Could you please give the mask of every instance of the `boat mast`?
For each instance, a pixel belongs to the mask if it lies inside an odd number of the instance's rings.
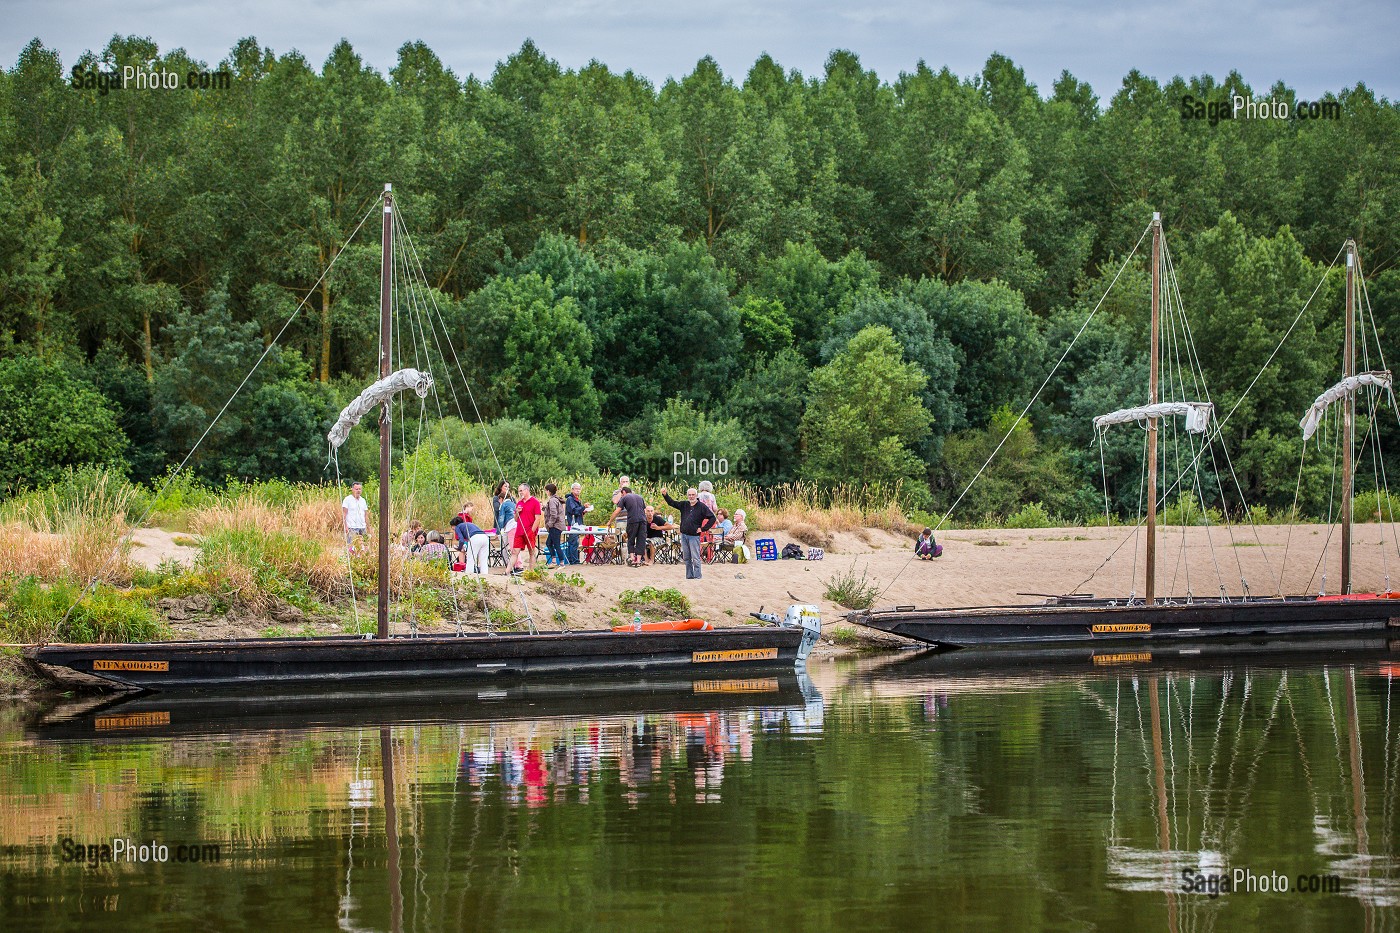
[[[1147,418],[1147,489],[1145,602],[1150,606],[1155,603],[1157,451],[1158,437],[1158,420],[1154,415]],[[1152,223],[1150,358],[1149,363],[1149,405],[1156,405],[1159,400],[1159,362],[1161,221],[1159,212],[1154,212]]]
[[[1353,447],[1355,424],[1355,395],[1349,392],[1344,399],[1342,451],[1341,554],[1341,594],[1352,593],[1351,563],[1354,481]],[[1343,380],[1355,375],[1354,279],[1356,260],[1356,243],[1350,239],[1346,242],[1345,317],[1343,363]]]
[[[380,417],[380,445],[379,490],[377,638],[384,639],[389,637],[389,588],[390,450],[392,431],[390,420],[390,399],[386,398],[382,405]],[[390,345],[391,333],[392,208],[393,204],[391,183],[384,186],[381,267],[380,363],[379,379],[387,378],[391,373]]]

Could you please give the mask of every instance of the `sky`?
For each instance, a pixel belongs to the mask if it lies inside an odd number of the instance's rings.
[[[1010,57],[1045,96],[1063,69],[1088,82],[1106,103],[1132,68],[1164,82],[1176,75],[1212,74],[1218,81],[1234,69],[1260,94],[1280,79],[1306,100],[1362,82],[1387,99],[1400,98],[1400,57],[1394,46],[1400,31],[1400,2],[1363,0],[1341,7],[1297,0],[1242,0],[1232,3],[1180,0],[1172,5],[1081,0],[1000,0],[951,4],[942,0],[691,0],[488,0],[339,0],[192,2],[188,0],[132,0],[100,4],[0,0],[0,63],[10,68],[32,37],[59,51],[67,68],[86,50],[99,51],[114,34],[150,36],[163,52],[181,46],[193,57],[215,66],[239,39],[251,35],[279,55],[294,48],[319,67],[337,41],[346,37],[366,63],[387,74],[402,43],[422,39],[460,78],[472,73],[483,80],[528,38],[565,68],[577,68],[596,58],[615,71],[633,70],[660,85],[669,77],[683,77],[707,54],[738,84],[759,55],[767,51],[783,68],[817,76],[832,49],[849,49],[888,83],[923,61],[936,70],[945,65],[961,77],[975,76],[993,51]]]

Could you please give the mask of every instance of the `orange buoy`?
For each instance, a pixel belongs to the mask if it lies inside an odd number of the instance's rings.
[[[645,632],[672,631],[708,631],[713,630],[713,626],[707,621],[696,618],[689,619],[642,623],[639,629],[632,624],[627,624],[613,627],[613,631],[619,633],[640,631]]]

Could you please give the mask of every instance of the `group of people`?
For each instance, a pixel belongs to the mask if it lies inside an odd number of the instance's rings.
[[[659,490],[665,502],[679,512],[674,524],[631,487],[630,477],[623,475],[613,496],[614,509],[607,523],[624,525],[630,566],[655,564],[657,544],[671,531],[678,532],[687,579],[701,578],[701,539],[708,534],[726,548],[743,545],[747,534],[745,510],[737,509],[732,517],[718,505],[709,480],[687,489],[684,501],[671,498],[665,485]],[[494,527],[502,541],[507,574],[519,575],[536,567],[539,531],[546,531],[545,564],[547,568],[580,562],[581,544],[577,533],[566,534],[569,530],[581,528],[592,505],[582,500],[582,485],[575,482],[563,497],[554,483],[545,484],[545,502],[534,496],[529,484],[519,483],[512,497],[510,484],[503,479],[494,490],[491,504]],[[398,542],[404,552],[426,558],[451,558],[469,573],[486,574],[488,565],[490,533],[475,522],[469,505],[451,520],[451,531],[425,530],[420,520],[413,520]],[[362,495],[362,484],[356,482],[342,504],[347,543],[353,551],[358,537],[367,536],[369,505]]]
[[[622,476],[618,490],[614,494],[615,507],[609,525],[624,515],[629,562],[633,566],[651,565],[655,562],[656,542],[672,531],[679,531],[682,556],[688,579],[699,579],[701,575],[701,540],[704,535],[717,533],[721,544],[733,547],[741,545],[747,536],[746,517],[742,509],[736,511],[733,519],[717,504],[710,481],[702,481],[698,487],[689,488],[683,501],[671,498],[665,485],[660,491],[665,503],[678,510],[678,521],[673,524],[630,487],[630,477]]]

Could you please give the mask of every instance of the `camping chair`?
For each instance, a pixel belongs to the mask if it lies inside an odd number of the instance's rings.
[[[589,562],[595,564],[622,564],[622,543],[618,535],[611,533],[602,536],[595,542],[592,552],[589,556]]]
[[[504,567],[506,563],[506,544],[504,535],[498,533],[493,535],[494,541],[488,548],[488,567]]]
[[[729,540],[717,539],[717,546],[713,563],[737,563],[736,550],[743,542],[743,534]]]
[[[669,531],[660,539],[656,540],[653,548],[655,561],[659,564],[678,564],[682,562],[683,556],[681,550],[678,532]]]

